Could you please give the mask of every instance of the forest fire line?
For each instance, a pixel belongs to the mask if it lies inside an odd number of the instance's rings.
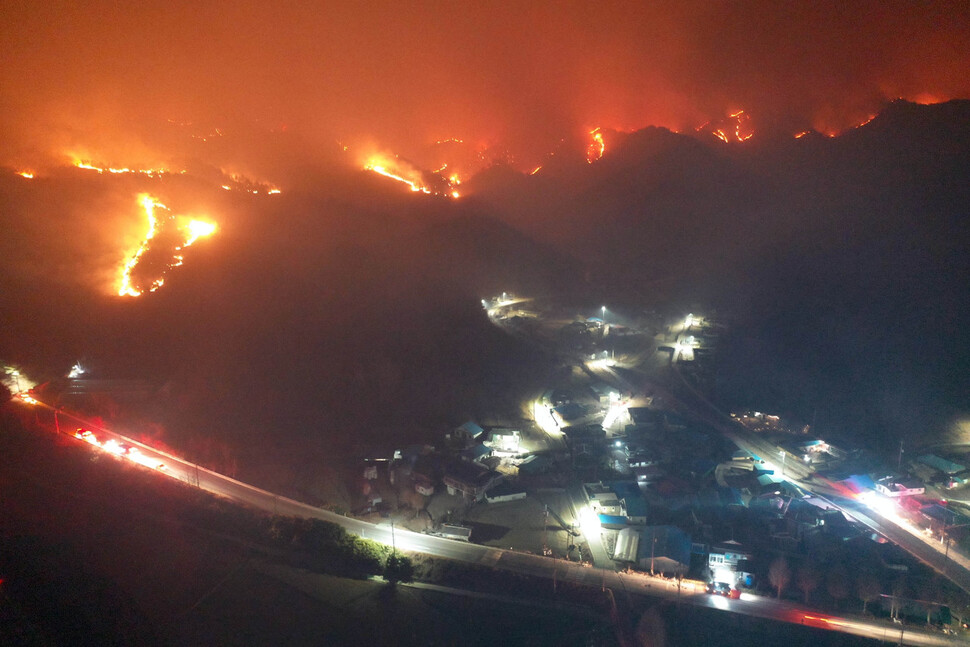
[[[598,127],[590,131],[590,135],[592,140],[587,149],[587,163],[592,164],[592,163],[601,159],[605,151],[605,144],[601,130],[599,127]]]
[[[440,188],[431,186],[425,181],[424,174],[419,170],[410,165],[388,157],[380,156],[372,156],[364,165],[364,169],[404,184],[408,186],[412,192],[419,192],[431,195],[446,195],[452,198],[460,198],[460,193],[456,187],[462,183],[458,173],[453,173],[447,177],[440,174],[447,168],[446,164],[431,174],[441,179]]]
[[[122,268],[118,296],[138,297],[144,293],[145,288],[137,285],[133,277],[133,273],[146,253],[150,250],[152,242],[161,228],[156,211],[161,210],[169,213],[167,221],[172,222],[175,217],[167,207],[148,194],[140,194],[139,201],[148,221],[148,229],[143,240],[136,251],[125,263]],[[185,240],[175,246],[170,259],[164,262],[159,276],[153,279],[146,290],[152,293],[164,285],[164,276],[169,270],[182,265],[184,261],[183,251],[200,238],[213,235],[216,230],[216,224],[203,220],[189,219],[187,223],[178,228]]]
[[[75,159],[72,164],[79,169],[96,171],[99,175],[106,172],[110,174],[142,174],[151,177],[156,177],[171,173],[171,171],[165,168],[153,169],[133,169],[126,167],[101,167],[79,159]],[[184,170],[179,173],[184,174]]]
[[[138,168],[102,166],[74,157],[71,163],[75,168],[94,171],[100,175],[106,174],[113,175],[134,174],[143,175],[154,179],[173,174],[184,175],[188,174],[187,170],[183,169],[176,172],[166,168]],[[281,194],[281,190],[271,184],[252,180],[240,175],[221,170],[225,178],[229,180],[229,183],[221,185],[222,189],[231,191],[236,190],[256,195],[260,194],[273,195]]]

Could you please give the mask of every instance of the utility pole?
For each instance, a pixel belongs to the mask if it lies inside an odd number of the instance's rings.
[[[901,471],[901,460],[903,452],[903,439],[900,439],[900,446],[899,450],[897,467],[897,471]]]
[[[657,541],[656,535],[653,536],[651,551],[651,575],[655,575],[654,569],[655,549]]]
[[[394,522],[392,521],[390,525],[391,525],[392,544],[392,556],[396,556],[396,546],[394,528]]]

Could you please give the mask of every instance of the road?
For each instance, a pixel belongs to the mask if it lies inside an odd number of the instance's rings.
[[[783,476],[789,481],[829,502],[847,515],[883,536],[947,578],[964,590],[970,592],[970,560],[954,550],[944,551],[945,547],[920,532],[902,517],[890,511],[883,512],[860,501],[831,492],[812,480],[812,469],[797,460],[785,463]],[[727,436],[741,448],[756,453],[763,458],[776,456],[779,449],[768,442],[749,433],[738,423],[718,410],[713,404],[684,381],[684,385],[696,399],[697,406],[708,410],[710,423]]]
[[[573,582],[619,593],[662,597],[683,603],[713,608],[729,612],[803,625],[807,624],[825,629],[882,640],[891,640],[910,645],[955,645],[964,643],[938,633],[905,628],[900,642],[900,628],[880,622],[855,618],[851,619],[825,615],[811,609],[768,598],[750,596],[737,600],[708,595],[702,589],[642,573],[623,573],[608,569],[585,567],[578,563],[451,540],[392,527],[389,523],[374,524],[341,515],[281,496],[217,473],[94,424],[90,421],[63,411],[56,411],[55,416],[62,431],[72,434],[75,424],[64,424],[71,421],[95,433],[103,443],[111,438],[119,443],[138,448],[150,465],[163,464],[158,474],[178,479],[199,488],[273,514],[319,519],[337,524],[354,534],[405,550],[501,569],[548,579],[554,588],[558,582]],[[36,400],[32,405],[55,412],[55,408]]]

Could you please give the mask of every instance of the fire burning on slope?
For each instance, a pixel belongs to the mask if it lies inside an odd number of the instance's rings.
[[[184,260],[183,251],[201,237],[211,236],[216,230],[216,225],[208,221],[175,216],[170,209],[148,194],[141,194],[139,200],[148,221],[148,231],[135,253],[126,261],[122,268],[118,295],[136,297],[142,295],[146,289],[150,292],[154,292],[164,284],[165,274],[170,270],[183,264]],[[133,275],[147,253],[152,250],[152,242],[162,229],[178,241],[169,257],[164,250],[159,250],[159,255],[165,257],[156,263],[155,278],[138,280]],[[159,223],[158,211],[164,212],[163,221]],[[147,289],[143,284],[148,281]]]
[[[742,143],[747,141],[754,136],[754,130],[751,124],[751,118],[743,109],[727,115],[724,119],[706,122],[695,129],[698,133],[705,130],[725,143],[737,142]]]
[[[587,148],[587,162],[590,164],[601,159],[605,151],[605,144],[601,130],[602,129],[598,127],[589,132],[592,141]]]
[[[447,177],[440,174],[447,168],[447,164],[431,174],[436,178],[440,178],[440,182],[435,184],[428,182],[423,172],[412,165],[397,158],[381,155],[372,155],[364,165],[364,170],[370,171],[407,185],[412,192],[419,192],[431,195],[446,195],[452,198],[461,197],[457,187],[461,182],[460,177],[454,173]]]
[[[163,168],[154,169],[150,168],[146,169],[133,169],[126,167],[106,167],[98,166],[88,161],[78,159],[74,159],[72,163],[76,167],[82,169],[95,171],[99,174],[103,174],[106,172],[112,174],[141,174],[150,177],[159,177],[172,172],[170,170]],[[185,174],[184,170],[179,173]]]

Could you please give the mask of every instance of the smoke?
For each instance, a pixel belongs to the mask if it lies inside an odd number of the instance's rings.
[[[530,3],[526,8],[505,3],[457,8],[431,3],[340,4],[258,3],[201,6],[184,0],[159,6],[86,3],[66,6],[6,2],[0,36],[5,44],[5,64],[0,72],[0,125],[7,157],[24,158],[83,144],[121,155],[152,156],[183,138],[170,123],[188,123],[202,131],[235,132],[240,149],[259,147],[259,139],[238,138],[240,132],[298,131],[305,150],[333,148],[335,139],[352,144],[371,138],[405,155],[435,140],[457,137],[507,148],[518,158],[535,159],[553,149],[558,141],[597,126],[624,130],[658,124],[682,131],[742,107],[762,124],[789,130],[842,130],[868,117],[888,98],[936,100],[970,96],[966,43],[970,34],[970,10],[965,3],[872,2],[868,3],[683,2],[673,3]],[[215,146],[212,139],[188,151],[204,159]]]

